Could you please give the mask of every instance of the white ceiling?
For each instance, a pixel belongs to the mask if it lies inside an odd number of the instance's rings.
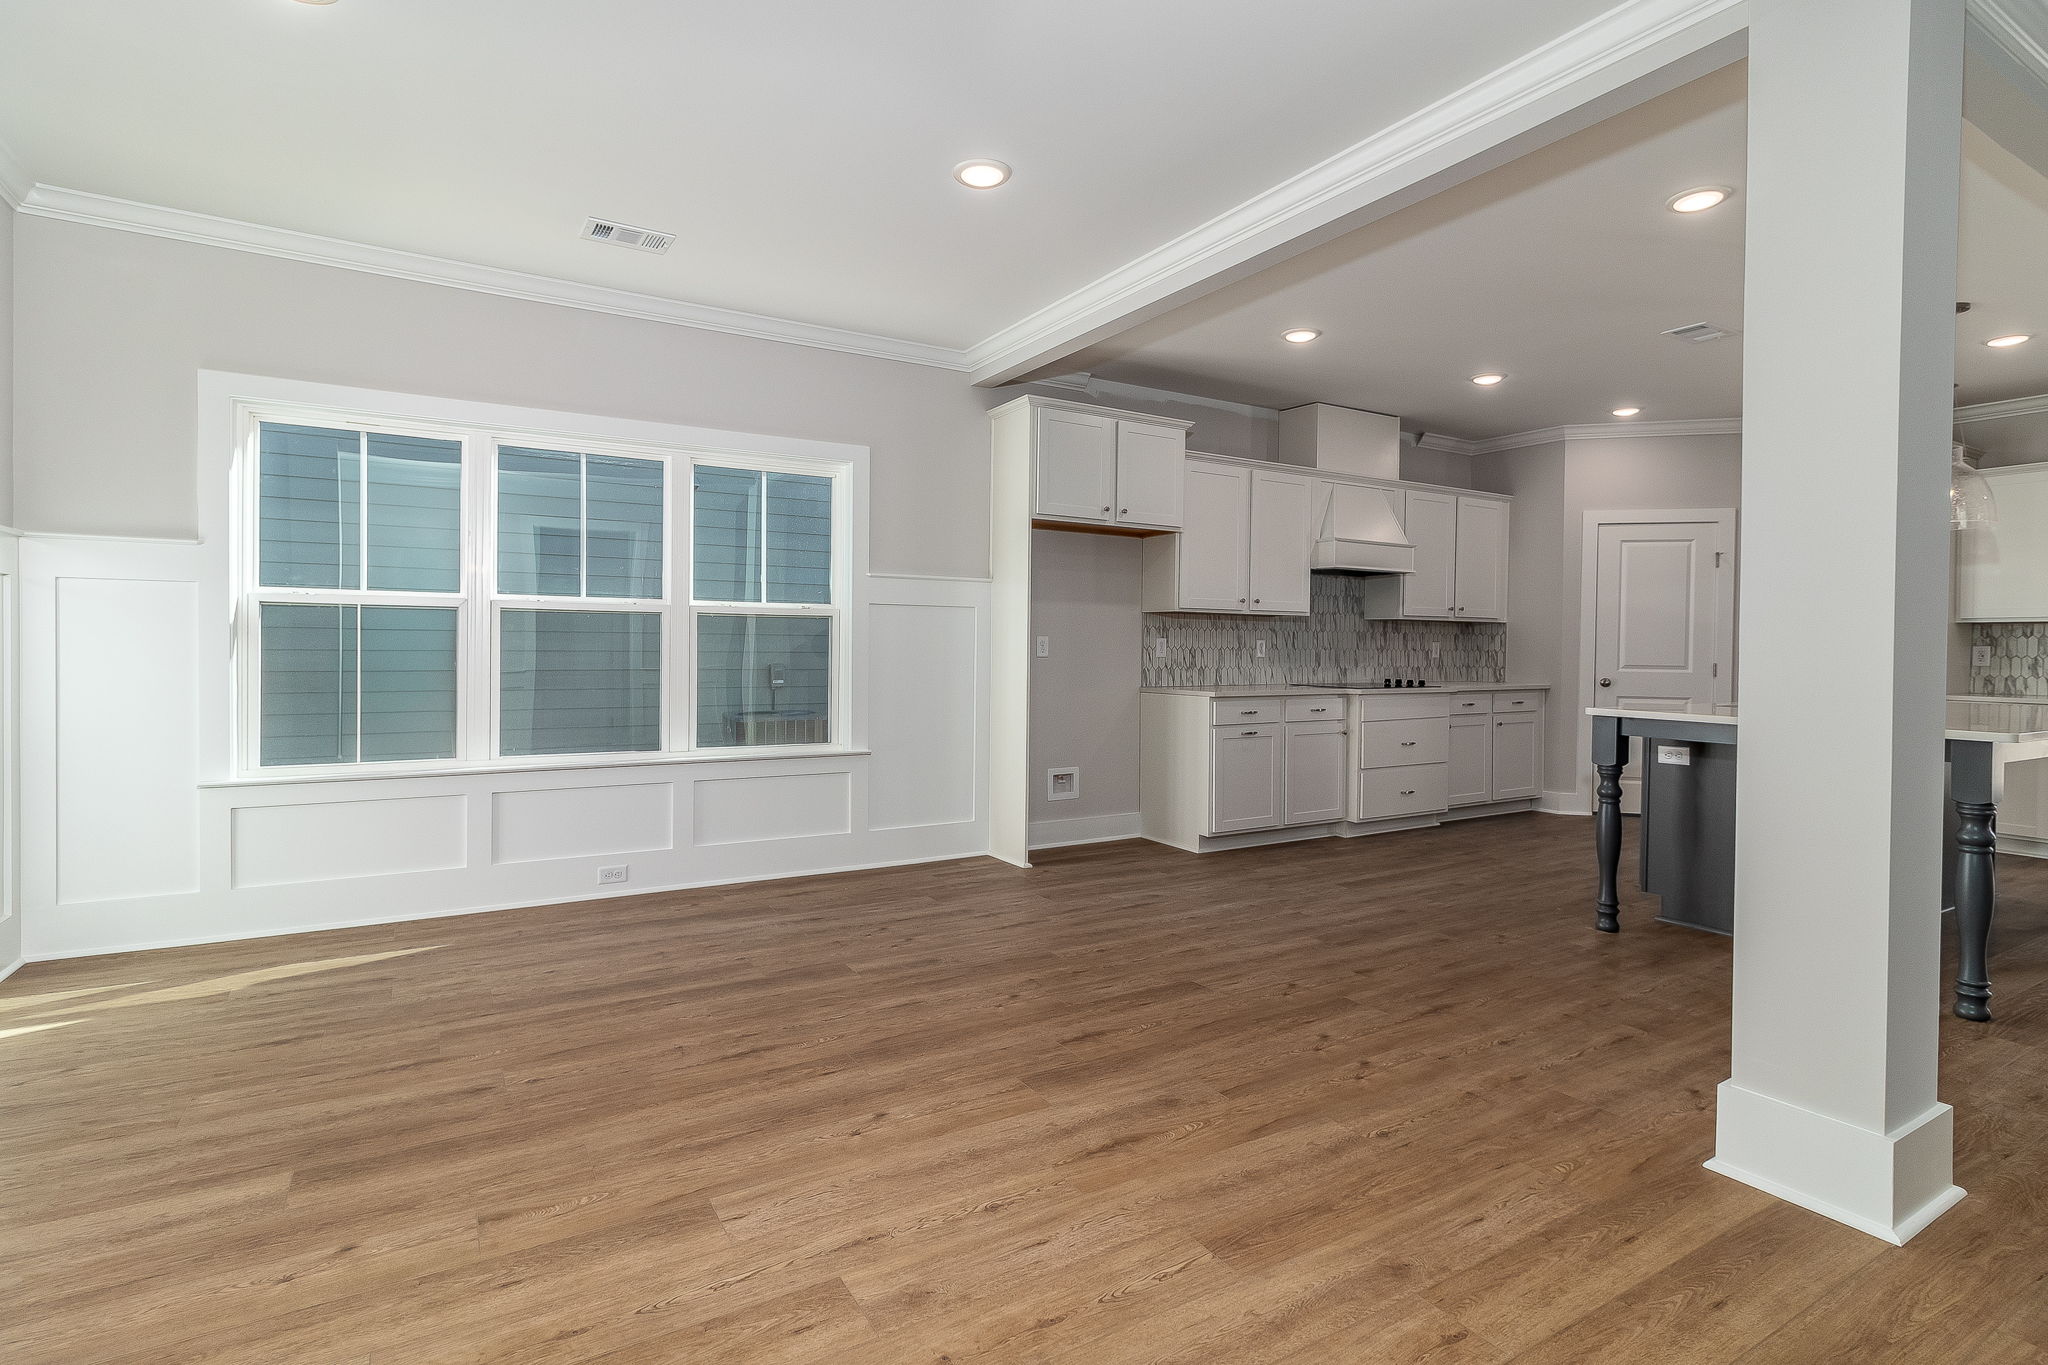
[[[1740,414],[1740,337],[1694,345],[1660,336],[1667,329],[1703,321],[1738,330],[1742,323],[1742,200],[1690,217],[1669,212],[1666,200],[1688,186],[1742,186],[1745,148],[1744,69],[1739,63],[1122,334],[1064,363],[1107,379],[1278,407],[1316,400],[1400,414],[1410,427],[1472,439],[1610,419],[1613,407],[1640,405],[1642,421],[1723,418]],[[1975,305],[1959,322],[1958,402],[1971,403],[2048,392],[2048,181],[1974,128],[1966,128],[1959,297]],[[2038,343],[2000,352],[1976,343],[2018,330],[2042,334]],[[1322,328],[1324,336],[1308,346],[1288,345],[1278,335],[1292,327]],[[1510,377],[1492,390],[1471,385],[1469,376],[1493,370]]]
[[[328,7],[285,0],[10,0],[0,7],[0,139],[41,183],[364,243],[950,347],[964,347],[1610,8],[1614,0],[1266,0],[1039,0],[1023,5],[954,0],[790,0],[769,4],[634,0],[342,0]],[[588,215],[677,233],[676,246],[659,258],[578,240]],[[963,190],[948,175],[967,156],[995,156],[1016,166],[1014,182],[992,194]]]

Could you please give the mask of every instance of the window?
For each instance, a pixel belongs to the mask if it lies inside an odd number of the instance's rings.
[[[565,442],[525,433],[348,419],[338,414],[251,409],[245,460],[250,493],[237,624],[246,770],[475,763],[832,745],[843,742],[848,469],[841,463]]]

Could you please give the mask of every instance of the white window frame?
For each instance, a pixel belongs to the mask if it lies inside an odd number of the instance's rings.
[[[227,781],[280,782],[697,761],[761,760],[865,752],[856,685],[864,602],[864,448],[555,414],[223,375],[202,375],[202,432],[225,425],[227,460],[201,460],[228,494],[201,512],[225,544],[220,568],[227,595]],[[259,426],[266,422],[331,427],[462,442],[461,590],[455,594],[261,587]],[[260,605],[270,602],[454,608],[457,613],[456,755],[450,759],[261,766]],[[497,455],[500,445],[664,462],[663,598],[622,599],[497,593]],[[506,756],[500,753],[500,617],[506,609],[648,612],[662,617],[661,748],[644,751]],[[684,590],[693,563],[691,490],[699,464],[832,479],[831,604],[696,602]],[[701,614],[825,616],[832,621],[829,733],[825,744],[714,746],[697,744],[696,624]],[[235,396],[222,403],[207,394],[232,382]],[[274,398],[244,396],[257,387],[281,392]]]

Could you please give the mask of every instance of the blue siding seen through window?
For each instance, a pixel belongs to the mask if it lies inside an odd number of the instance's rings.
[[[660,746],[661,618],[652,612],[505,610],[500,613],[500,751],[506,755],[527,755],[653,751]]]
[[[695,469],[693,503],[694,566],[693,595],[697,601],[825,604],[831,601],[833,479],[708,466]]]
[[[830,741],[831,679],[831,620],[821,617],[798,615],[702,615],[698,618],[697,743],[705,747],[741,747],[765,745],[826,743]]]
[[[263,767],[448,758],[455,752],[457,614],[456,609],[272,603],[261,606],[259,758]]]
[[[263,423],[259,432],[259,582],[262,586],[359,589],[361,434],[356,431]]]
[[[367,433],[368,588],[378,591],[458,592],[461,587],[461,443],[454,441],[371,433]]]
[[[664,465],[662,461],[507,447],[498,451],[499,592],[514,595],[655,599],[661,597],[664,556]]]

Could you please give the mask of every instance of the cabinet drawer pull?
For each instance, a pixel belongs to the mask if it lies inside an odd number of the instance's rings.
[[[1320,714],[1326,711],[1327,707],[1315,707],[1310,709],[1312,714]]]
[[[1255,709],[1243,710],[1240,712],[1241,716],[1256,716],[1259,712]]]
[[[1417,743],[1416,741],[1405,741],[1400,743],[1400,747],[1415,747]]]
[[[1399,794],[1403,796],[1412,796],[1417,794],[1416,790],[1412,789],[1400,791]]]
[[[1258,735],[1260,731],[1254,730],[1246,730],[1241,732],[1241,737],[1254,737]]]

